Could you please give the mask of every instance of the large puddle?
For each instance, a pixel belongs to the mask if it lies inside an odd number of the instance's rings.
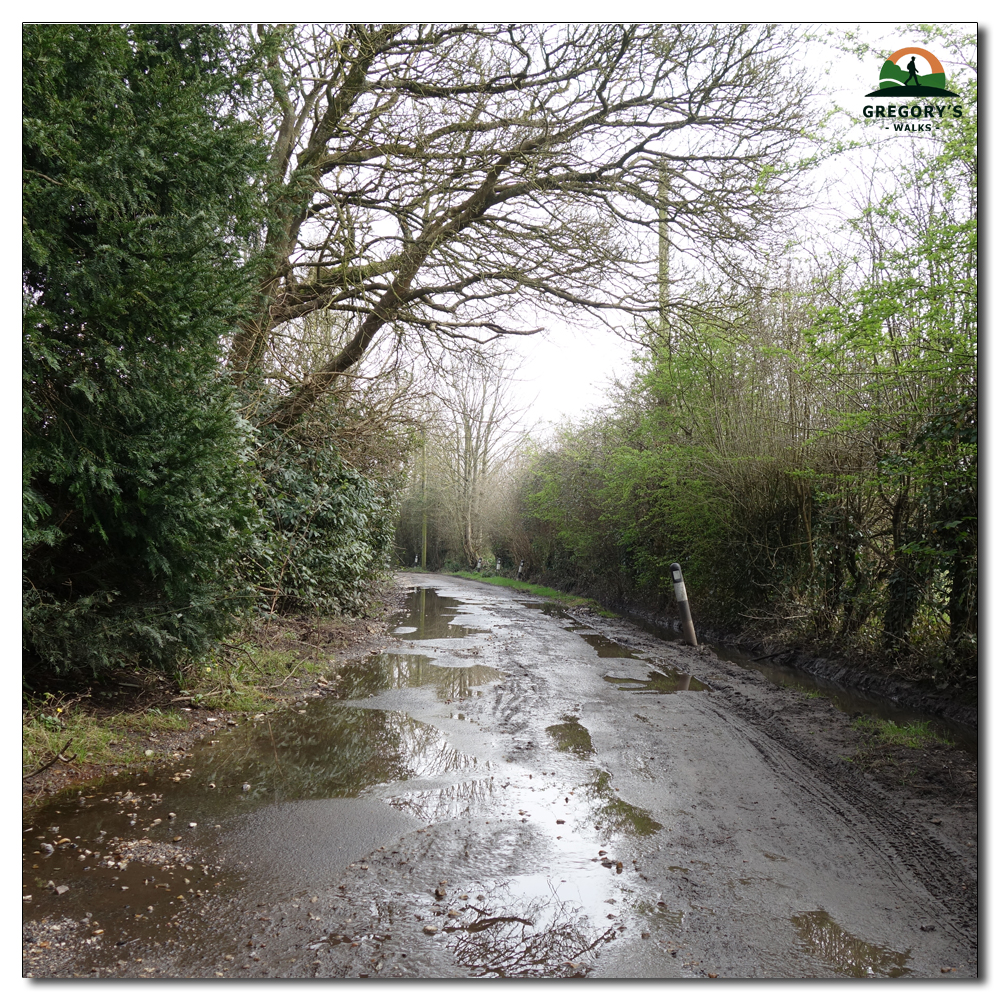
[[[398,617],[392,634],[409,639],[432,639],[457,638],[477,634],[484,630],[475,626],[476,617],[462,601],[439,595],[434,589],[420,587],[411,592],[408,610]]]
[[[484,665],[474,664],[467,666],[440,666],[432,657],[423,654],[384,652],[360,659],[350,660],[338,667],[339,678],[336,697],[346,699],[358,699],[396,688],[432,686],[441,702],[468,698],[474,689],[502,677],[500,671]]]
[[[413,822],[400,814],[400,804],[378,795],[379,788],[423,781],[445,781],[479,767],[475,758],[454,748],[439,729],[400,711],[360,707],[357,700],[392,689],[426,687],[442,703],[468,698],[502,675],[498,670],[475,662],[447,666],[422,653],[381,653],[337,664],[336,696],[312,700],[303,711],[291,708],[258,716],[202,742],[171,766],[150,767],[109,779],[98,786],[65,793],[43,807],[23,835],[25,920],[55,915],[92,926],[94,945],[167,940],[183,924],[197,922],[220,901],[239,898],[249,884],[272,895],[304,890],[317,879],[332,878],[369,847],[372,838],[395,836]],[[479,631],[460,622],[468,616],[462,604],[421,589],[397,624],[406,637],[456,638]]]
[[[186,940],[226,961],[233,921],[249,897],[274,901],[312,892],[316,885],[333,884],[377,846],[427,826],[474,817],[484,822],[479,855],[455,858],[455,875],[474,881],[483,890],[467,900],[447,944],[474,976],[585,976],[600,945],[620,934],[626,914],[653,903],[636,897],[634,875],[613,847],[661,829],[647,811],[620,798],[609,773],[585,764],[595,755],[589,732],[575,715],[547,730],[556,750],[582,766],[577,779],[530,773],[457,750],[441,730],[400,710],[364,706],[364,699],[389,691],[421,687],[442,704],[478,696],[503,674],[444,643],[440,649],[391,650],[338,663],[330,696],[254,718],[205,740],[170,766],[150,766],[56,798],[39,811],[23,835],[25,920],[54,919],[86,929],[97,962],[128,968],[126,957],[140,943],[155,974],[157,958]],[[476,606],[418,588],[392,630],[401,642],[454,639],[483,633],[484,611]],[[628,651],[585,629],[581,633],[601,657],[634,659]],[[482,877],[494,867],[512,867],[501,879]]]
[[[682,691],[694,691],[711,690],[709,686],[700,681],[691,674],[683,673],[669,669],[657,669],[648,672],[645,679],[604,675],[604,680],[615,685],[619,690],[642,693],[670,694]]]

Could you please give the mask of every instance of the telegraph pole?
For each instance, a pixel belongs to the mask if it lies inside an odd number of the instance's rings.
[[[659,303],[658,328],[659,350],[669,356],[671,352],[671,340],[668,324],[669,288],[669,268],[670,246],[668,207],[670,184],[666,162],[660,162],[659,169],[658,200],[658,293]]]
[[[426,436],[425,434],[422,445],[422,534],[421,557],[421,569],[426,571],[427,548],[427,481],[426,458]]]

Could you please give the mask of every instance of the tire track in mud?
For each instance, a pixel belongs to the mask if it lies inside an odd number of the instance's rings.
[[[926,829],[898,795],[846,762],[835,758],[784,728],[779,710],[764,700],[777,698],[782,692],[764,677],[732,669],[707,648],[689,649],[651,637],[620,622],[590,621],[585,623],[626,647],[636,648],[644,658],[693,673],[714,689],[705,706],[731,725],[735,719],[743,721],[742,735],[772,768],[801,789],[804,796],[851,822],[853,834],[879,856],[906,869],[944,912],[941,917],[961,941],[976,949],[978,940],[978,876],[963,857]]]
[[[842,761],[832,762],[829,757],[782,729],[778,714],[762,708],[745,696],[716,684],[716,689],[706,708],[732,726],[734,717],[746,725],[738,725],[742,736],[757,750],[772,769],[796,785],[809,800],[816,801],[851,824],[852,833],[871,850],[892,864],[904,866],[948,916],[942,915],[957,938],[976,949],[978,940],[978,895],[976,874],[969,871],[963,858],[920,827],[888,790]]]

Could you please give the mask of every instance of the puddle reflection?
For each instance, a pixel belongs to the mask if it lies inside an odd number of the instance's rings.
[[[581,631],[575,628],[568,628],[567,631],[572,631],[587,642],[597,653],[599,658],[636,659],[642,659],[629,650],[615,642],[606,638],[598,633]]]
[[[304,715],[274,717],[239,729],[198,762],[199,773],[219,787],[239,787],[246,782],[252,787],[242,796],[248,800],[259,798],[267,801],[340,797],[353,797],[374,786],[411,777],[448,772],[466,766],[467,758],[449,746],[439,729],[413,719],[404,712],[353,708],[326,701],[312,704]]]
[[[910,959],[910,949],[902,953],[894,952],[868,943],[843,930],[824,910],[801,913],[790,918],[803,947],[830,965],[838,974],[855,978],[898,978],[913,971],[904,964]]]
[[[601,944],[615,938],[619,928],[612,925],[601,932],[575,906],[559,897],[557,886],[549,881],[546,895],[529,896],[518,892],[520,879],[495,883],[478,902],[468,904],[461,913],[462,928],[449,942],[457,958],[476,978],[583,978],[591,967]]]
[[[379,653],[362,658],[347,661],[338,668],[342,679],[338,682],[337,696],[346,699],[356,699],[391,689],[433,685],[437,696],[443,701],[469,698],[474,688],[498,679],[503,676],[501,672],[491,667],[475,664],[470,666],[448,667],[435,664],[428,655],[407,653]]]
[[[454,619],[468,613],[469,606],[458,600],[440,596],[435,589],[422,587],[414,589],[409,596],[407,610],[397,618],[395,633],[413,639],[433,639],[452,638],[479,634],[486,630],[456,623]]]
[[[649,672],[645,680],[636,678],[618,677],[609,674],[604,676],[605,681],[616,685],[619,690],[643,693],[649,692],[661,694],[667,694],[682,691],[693,691],[712,690],[709,686],[700,681],[692,675],[671,670],[655,670]]]
[[[563,627],[568,631],[574,632],[587,642],[597,653],[599,658],[642,659],[629,650],[596,631],[590,626],[579,623],[564,611],[562,607],[557,604],[548,602],[523,602],[523,606],[530,609],[539,610],[547,616],[561,619],[567,622]]]
[[[595,781],[584,787],[585,792],[591,800],[595,799],[603,803],[592,810],[591,819],[599,833],[606,839],[619,835],[627,834],[646,836],[662,829],[662,824],[653,819],[649,812],[626,802],[614,794],[614,790],[611,784],[611,774],[601,770],[597,775]]]
[[[415,817],[418,821],[427,825],[443,823],[468,813],[475,807],[480,807],[485,812],[495,801],[498,794],[493,777],[462,782],[443,788],[416,790],[393,796],[385,800],[390,806]]]

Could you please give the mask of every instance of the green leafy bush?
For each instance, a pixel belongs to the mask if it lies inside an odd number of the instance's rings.
[[[219,366],[220,341],[233,329],[250,289],[246,239],[259,219],[253,178],[262,165],[253,133],[227,104],[235,85],[224,32],[207,26],[46,24],[24,27],[23,261],[24,403],[24,633],[28,672],[98,673],[129,664],[168,665],[206,648],[228,629],[247,596],[233,570],[257,520],[247,468],[248,426],[240,419]]]
[[[390,484],[363,474],[341,460],[333,435],[309,439],[302,434],[266,426],[261,431],[261,446],[257,455],[258,483],[256,497],[263,520],[257,532],[253,552],[244,565],[245,579],[257,588],[260,610],[270,613],[360,613],[366,608],[373,586],[388,572],[396,517],[395,493]]]

